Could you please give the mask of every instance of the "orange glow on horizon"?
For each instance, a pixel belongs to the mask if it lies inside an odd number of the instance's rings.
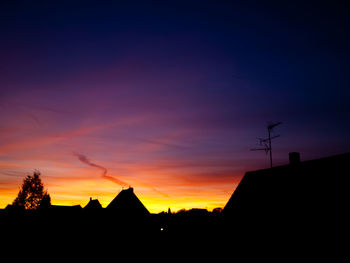
[[[190,152],[200,146],[193,144],[190,149],[187,139],[194,131],[182,129],[167,131],[154,135],[148,135],[148,139],[140,139],[130,135],[130,131],[136,131],[146,123],[159,122],[157,118],[147,115],[127,118],[102,124],[95,120],[84,123],[81,127],[77,126],[64,128],[57,128],[60,132],[55,130],[35,128],[29,129],[27,133],[8,131],[2,131],[5,143],[0,146],[0,154],[2,158],[0,165],[0,208],[4,208],[13,202],[26,175],[32,173],[34,169],[39,169],[44,186],[50,195],[52,204],[57,205],[80,205],[84,207],[88,202],[90,197],[98,199],[103,207],[107,206],[123,188],[115,182],[124,182],[134,188],[135,193],[151,213],[158,213],[170,209],[175,212],[181,209],[204,208],[211,210],[217,207],[224,207],[245,171],[242,165],[233,163],[230,157],[213,153],[201,156]],[[111,134],[118,134],[118,140],[104,139],[106,133]],[[86,156],[90,163],[80,157],[76,153]]]
[[[210,211],[217,207],[224,207],[234,189],[235,183],[230,181],[223,183],[212,185],[212,189],[205,185],[199,185],[187,183],[183,184],[174,181],[172,184],[178,184],[175,187],[167,185],[160,185],[159,181],[157,186],[153,187],[150,179],[147,183],[139,182],[136,179],[128,180],[130,184],[134,189],[135,193],[148,210],[152,213],[158,213],[170,209],[174,212],[184,209],[199,208],[204,208]],[[42,172],[42,180],[51,197],[51,203],[54,205],[81,205],[83,208],[88,202],[90,197],[98,199],[104,209],[109,204],[122,189],[122,187],[97,175],[95,170],[87,168],[83,168],[80,172],[76,171],[74,178],[63,176],[47,176]],[[24,177],[22,178],[16,178],[16,186],[7,186],[3,185],[0,189],[0,208],[4,208],[14,200],[18,192]],[[157,182],[157,176],[153,179]],[[148,174],[147,178],[152,178]]]

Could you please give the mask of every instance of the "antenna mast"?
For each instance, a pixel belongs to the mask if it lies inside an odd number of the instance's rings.
[[[261,146],[264,146],[264,148],[255,148],[250,150],[253,151],[259,151],[263,150],[267,155],[269,152],[270,158],[270,166],[272,169],[272,149],[271,140],[276,138],[280,137],[280,135],[276,135],[271,137],[271,131],[277,126],[282,124],[282,122],[276,122],[278,123],[268,124],[267,128],[268,132],[268,138],[264,139],[260,138],[258,138],[260,147]]]

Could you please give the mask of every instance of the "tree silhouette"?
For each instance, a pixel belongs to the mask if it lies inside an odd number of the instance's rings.
[[[44,187],[42,182],[40,178],[40,171],[35,170],[32,176],[28,175],[23,181],[22,187],[21,187],[16,198],[13,202],[13,205],[22,206],[26,209],[38,209],[42,201],[46,206],[50,205],[51,199],[47,191],[44,191]]]
[[[46,209],[50,207],[51,205],[51,199],[50,195],[46,192],[45,192],[43,197],[40,203],[40,209]]]

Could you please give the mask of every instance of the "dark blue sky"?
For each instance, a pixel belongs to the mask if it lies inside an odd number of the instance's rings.
[[[349,99],[350,23],[349,6],[341,1],[126,1],[14,1],[2,1],[0,5],[0,110],[0,156],[5,162],[2,171],[6,173],[26,171],[34,166],[59,176],[73,171],[60,171],[62,164],[81,165],[71,153],[78,152],[105,166],[112,165],[123,181],[146,185],[141,177],[134,176],[130,164],[142,171],[150,169],[156,174],[166,170],[163,179],[150,179],[153,185],[168,193],[183,192],[170,186],[184,182],[197,187],[200,181],[220,186],[226,195],[246,170],[268,167],[268,158],[261,152],[250,152],[250,148],[256,147],[256,137],[265,137],[267,122],[280,121],[284,123],[275,130],[281,137],[273,141],[275,164],[286,164],[289,151],[300,151],[303,160],[350,151]],[[9,190],[16,182],[2,177],[2,182]],[[167,185],[164,178],[172,183]]]

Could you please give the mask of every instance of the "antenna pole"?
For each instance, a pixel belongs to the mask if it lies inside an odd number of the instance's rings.
[[[270,168],[272,168],[272,151],[271,142],[270,129],[268,129],[268,135],[269,147],[270,161]]]
[[[275,127],[283,123],[279,122],[276,122],[278,123],[271,124],[267,126],[268,132],[268,138],[266,139],[258,138],[260,142],[259,144],[262,146],[264,146],[264,148],[260,148],[250,149],[253,151],[259,151],[264,150],[266,154],[269,153],[270,159],[270,168],[274,167],[273,166],[272,159],[272,145],[271,140],[276,138],[280,137],[280,135],[276,135],[272,137],[271,136],[271,132],[273,129]]]

